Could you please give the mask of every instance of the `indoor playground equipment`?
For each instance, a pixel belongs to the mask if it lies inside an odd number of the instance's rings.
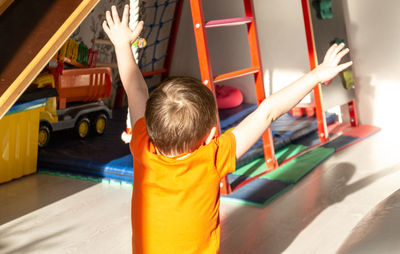
[[[230,194],[225,197],[243,201],[253,204],[263,205],[290,188],[306,174],[335,152],[363,139],[375,132],[379,128],[358,124],[355,101],[352,97],[353,90],[350,82],[347,89],[335,90],[335,105],[329,99],[329,89],[337,89],[337,83],[343,83],[336,79],[327,87],[319,85],[314,89],[314,100],[312,104],[300,105],[301,113],[286,114],[272,124],[270,130],[242,157],[237,162],[237,170],[222,182],[221,194]],[[215,84],[219,85],[223,81],[245,76],[254,77],[258,104],[265,98],[261,63],[252,1],[244,0],[244,17],[205,21],[202,2],[198,0],[190,0],[191,9],[202,82],[215,92]],[[133,177],[132,158],[126,145],[120,139],[120,130],[125,128],[125,117],[113,117],[110,135],[104,135],[107,141],[80,141],[78,150],[76,141],[71,141],[71,145],[54,145],[52,151],[43,148],[40,152],[39,167],[60,171],[67,169],[79,173],[131,182]],[[135,1],[131,15],[145,21],[145,27],[141,36],[147,41],[147,46],[136,53],[143,75],[151,85],[155,78],[156,82],[168,76],[176,38],[183,1],[171,0],[155,0],[153,1]],[[246,26],[251,56],[251,67],[216,76],[212,73],[206,30],[225,26]],[[329,19],[318,19],[310,7],[311,1],[301,0],[311,69],[317,65],[317,53],[327,49],[319,49],[316,41],[329,43],[336,38],[342,38],[346,41],[345,33],[339,33],[334,29],[327,29],[323,26],[336,22],[338,2],[332,2],[334,16]],[[256,109],[256,104],[243,103],[233,108],[219,110],[220,133],[227,131]],[[346,104],[349,112],[349,123],[336,122],[337,115],[323,110],[333,106]],[[331,31],[335,34],[325,35],[317,40],[313,31]],[[112,152],[104,148],[104,142],[113,147]],[[327,95],[322,100],[322,91]]]
[[[216,20],[205,22],[202,3],[202,0],[191,0],[190,2],[195,36],[202,82],[215,93],[215,88],[214,84],[223,81],[248,75],[253,75],[254,77],[256,89],[257,103],[259,104],[265,99],[265,93],[263,81],[262,68],[258,42],[258,38],[255,21],[253,4],[251,0],[244,0],[245,17]],[[211,67],[206,30],[208,28],[231,26],[236,26],[238,25],[247,25],[248,35],[252,66],[248,68],[224,74],[214,77]],[[267,167],[272,169],[278,167],[274,155],[274,149],[271,131],[269,129],[263,134],[264,151]],[[226,194],[230,193],[231,189],[226,178],[221,183],[221,193]]]
[[[291,145],[277,150],[276,156],[279,167],[269,173],[263,158],[258,158],[249,163],[238,168],[233,174],[228,176],[228,180],[234,191],[229,195],[223,197],[225,198],[254,205],[265,205],[278,196],[288,190],[309,172],[335,152],[339,151],[368,137],[380,129],[369,125],[360,125],[358,122],[356,104],[354,98],[354,90],[352,77],[347,77],[347,81],[336,76],[327,87],[320,84],[314,88],[314,103],[307,105],[300,105],[301,115],[309,113],[316,115],[315,122],[317,130],[297,140],[292,140]],[[346,32],[343,17],[343,9],[341,1],[332,1],[333,17],[325,19],[320,19],[316,10],[311,8],[311,0],[301,0],[308,50],[310,69],[316,68],[318,61],[318,56],[323,57],[331,42],[337,38],[343,38],[346,42]],[[329,114],[324,111],[325,108],[331,108],[340,104],[343,112],[348,111],[347,121],[329,121]]]
[[[253,2],[249,0],[244,0],[245,17],[216,20],[205,22],[202,3],[200,0],[191,0],[190,2],[202,82],[215,93],[215,84],[223,81],[248,75],[253,75],[256,88],[257,104],[261,103],[265,96],[262,71],[254,12]],[[246,199],[249,195],[248,190],[242,187],[249,184],[257,185],[260,178],[273,174],[280,175],[274,171],[281,171],[289,163],[302,158],[317,149],[332,148],[338,150],[369,136],[380,129],[373,126],[359,125],[356,110],[355,100],[351,99],[347,103],[350,123],[340,123],[331,124],[328,130],[328,124],[333,123],[324,111],[324,107],[321,84],[318,84],[314,89],[314,103],[309,105],[303,105],[297,110],[292,111],[296,116],[311,115],[316,115],[315,121],[318,133],[317,137],[309,137],[307,141],[303,141],[307,146],[283,159],[275,156],[276,142],[276,137],[271,131],[272,127],[263,135],[262,144],[260,140],[248,153],[254,154],[249,157],[254,160],[262,149],[265,157],[259,166],[249,168],[252,174],[242,174],[233,181],[241,180],[236,184],[232,184],[232,179],[225,178],[221,183],[221,194],[228,194],[235,190],[231,196],[237,195],[237,199]],[[251,67],[216,76],[212,73],[206,30],[216,27],[234,26],[246,25],[251,57]],[[308,48],[310,70],[314,69],[318,64],[316,44],[313,23],[318,17],[323,27],[322,22],[338,22],[332,19],[332,1],[318,1],[317,11],[312,19],[310,8],[311,0],[301,0]],[[275,180],[266,184],[261,182],[261,186],[273,187],[274,191],[268,193],[273,197],[281,193],[301,178],[297,177],[292,181],[276,184]],[[328,29],[321,27],[318,31],[323,30],[334,34],[327,35],[331,41],[333,36],[337,38],[337,29]],[[250,107],[246,107],[238,113],[243,117],[247,115]],[[264,197],[256,202],[252,200],[248,201],[264,204],[270,200]],[[310,165],[301,175],[304,175],[317,165]],[[317,161],[321,162],[333,152],[328,152]],[[324,41],[319,37],[318,42]],[[321,20],[321,13],[323,13],[323,20]],[[224,120],[220,112],[220,119]],[[348,94],[342,97],[349,98]],[[222,128],[222,120],[219,126]],[[237,167],[241,165],[239,160]],[[296,139],[292,137],[292,142]]]

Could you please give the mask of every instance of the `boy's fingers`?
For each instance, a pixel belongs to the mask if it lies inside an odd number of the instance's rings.
[[[125,5],[122,17],[122,23],[126,25],[128,25],[129,17],[129,5]]]
[[[338,73],[346,69],[352,65],[353,63],[354,62],[350,61],[349,62],[342,64],[338,66],[337,67],[337,71]]]
[[[343,49],[345,45],[344,43],[340,43],[334,50],[333,53],[333,57],[336,57],[339,52]]]
[[[106,11],[106,20],[108,24],[108,26],[112,26],[114,23],[112,18],[111,15],[110,11]]]
[[[335,62],[338,63],[339,63],[342,58],[347,54],[349,53],[349,49],[347,48],[339,52],[336,56]]]
[[[132,40],[136,40],[137,38],[140,34],[143,28],[144,24],[143,20],[142,22],[141,20],[135,28],[132,34],[132,38],[133,36]]]
[[[112,12],[112,15],[114,23],[120,23],[120,20],[117,9],[115,5],[114,4],[111,8]]]
[[[337,44],[333,44],[327,51],[324,58],[324,61],[328,61],[330,60],[333,53],[337,46]]]
[[[103,29],[107,35],[108,36],[109,36],[110,30],[110,28],[108,26],[107,21],[103,21],[102,25]]]

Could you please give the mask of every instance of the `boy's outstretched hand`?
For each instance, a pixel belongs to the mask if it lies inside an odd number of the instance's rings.
[[[122,16],[122,21],[121,21],[116,7],[114,6],[111,7],[111,14],[109,10],[106,13],[106,19],[102,25],[105,32],[115,47],[122,45],[126,45],[127,43],[132,44],[137,38],[141,32],[143,28],[143,21],[140,21],[133,31],[129,27],[129,5],[125,5],[124,10]]]
[[[339,73],[347,68],[352,65],[352,61],[338,65],[343,57],[349,52],[348,48],[344,49],[344,44],[342,43],[338,45],[334,43],[328,50],[324,58],[324,61],[311,72],[317,77],[318,82],[322,83],[330,80],[336,76]]]
[[[148,88],[144,80],[141,72],[134,58],[131,48],[131,44],[137,39],[143,28],[143,21],[139,22],[137,26],[132,30],[129,27],[129,5],[125,5],[121,21],[116,7],[112,5],[111,10],[106,12],[106,19],[102,25],[105,32],[114,45],[117,59],[118,69],[122,83],[128,98],[128,103],[130,115],[131,126],[134,126],[137,120],[144,116],[146,104],[148,97]]]

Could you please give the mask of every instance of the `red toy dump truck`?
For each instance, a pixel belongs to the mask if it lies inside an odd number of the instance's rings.
[[[94,134],[100,135],[104,133],[108,121],[112,116],[111,110],[100,99],[109,97],[112,85],[111,76],[111,69],[106,67],[96,67],[94,68],[64,69],[59,75],[55,70],[53,74],[47,73],[42,73],[33,81],[32,85],[36,88],[42,88],[46,87],[55,89],[58,94],[53,94],[48,100],[46,104],[45,109],[40,115],[39,143],[39,147],[44,147],[48,144],[52,132],[67,129],[74,129],[74,132],[81,138],[86,138],[91,130]]]

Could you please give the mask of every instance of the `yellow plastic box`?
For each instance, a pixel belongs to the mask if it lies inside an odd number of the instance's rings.
[[[38,139],[39,123],[39,114],[44,108],[46,99],[40,99],[13,106],[8,112],[0,121],[0,183],[6,182],[30,174],[35,173],[37,169]]]

